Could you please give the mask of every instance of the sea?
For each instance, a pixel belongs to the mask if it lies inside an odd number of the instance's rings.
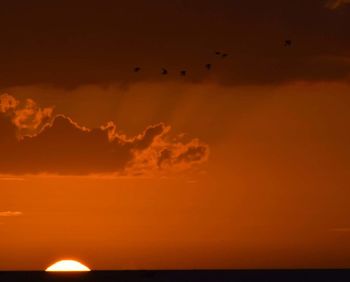
[[[54,281],[81,281],[104,282],[180,282],[229,282],[293,282],[306,282],[310,281],[327,282],[350,282],[350,269],[334,270],[306,270],[301,270],[182,270],[175,270],[169,271],[165,270],[155,271],[97,271],[74,273],[34,271],[0,271],[0,282],[19,282],[23,281],[27,282]]]

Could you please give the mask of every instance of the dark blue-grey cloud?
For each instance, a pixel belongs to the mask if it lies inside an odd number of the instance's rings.
[[[0,74],[2,87],[39,84],[52,84],[59,87],[72,87],[80,85],[95,84],[105,85],[111,83],[126,85],[139,81],[155,81],[174,80],[199,83],[208,79],[213,79],[223,84],[273,84],[301,80],[313,81],[328,80],[345,80],[350,72],[350,64],[345,61],[332,60],[328,58],[341,57],[350,58],[350,42],[348,34],[350,23],[350,9],[342,9],[342,13],[335,13],[325,7],[326,0],[249,0],[220,0],[128,1],[52,1],[34,0],[27,3],[16,0],[2,3],[0,14],[0,28],[1,40],[0,49],[1,63]],[[347,1],[334,1],[327,3],[331,9],[339,7]],[[223,60],[215,56],[215,51],[229,52],[229,56]],[[290,38],[293,42],[292,48],[284,48],[283,41]],[[161,67],[165,67],[170,71],[168,76],[159,76]],[[208,63],[213,63],[212,72],[208,73],[203,66]],[[188,71],[186,78],[180,76],[179,71],[185,67]],[[136,73],[132,72],[135,66],[142,66],[141,72]]]

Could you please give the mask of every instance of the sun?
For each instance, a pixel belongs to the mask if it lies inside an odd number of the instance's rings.
[[[79,262],[74,260],[61,260],[48,267],[46,270],[48,272],[83,272],[90,271],[90,269],[86,266]]]

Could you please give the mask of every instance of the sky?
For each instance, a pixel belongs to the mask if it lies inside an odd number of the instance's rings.
[[[114,1],[34,1],[12,1],[2,4],[0,15],[0,270],[41,270],[61,259],[76,259],[95,269],[312,268],[335,268],[350,267],[350,208],[348,204],[350,179],[350,38],[347,33],[350,22],[350,1],[297,0],[235,1],[228,0]],[[168,71],[167,75],[160,74],[163,67]],[[285,40],[291,40],[291,46],[285,46]],[[186,70],[186,76],[179,75],[181,70]]]

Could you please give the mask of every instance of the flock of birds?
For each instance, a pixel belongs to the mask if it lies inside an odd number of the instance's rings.
[[[229,56],[229,54],[224,52],[218,51],[217,52],[216,50],[215,55],[220,58],[225,59]],[[288,40],[290,39],[284,41],[284,46],[287,47],[292,47],[292,40]],[[169,73],[167,69],[163,67],[160,72],[161,75],[168,75],[168,73]],[[209,72],[212,68],[212,63],[208,63],[204,65],[205,69],[207,69]],[[185,69],[182,69],[180,72],[180,76],[186,76],[188,73],[189,72]],[[136,74],[142,70],[140,66],[135,66],[133,70]]]

